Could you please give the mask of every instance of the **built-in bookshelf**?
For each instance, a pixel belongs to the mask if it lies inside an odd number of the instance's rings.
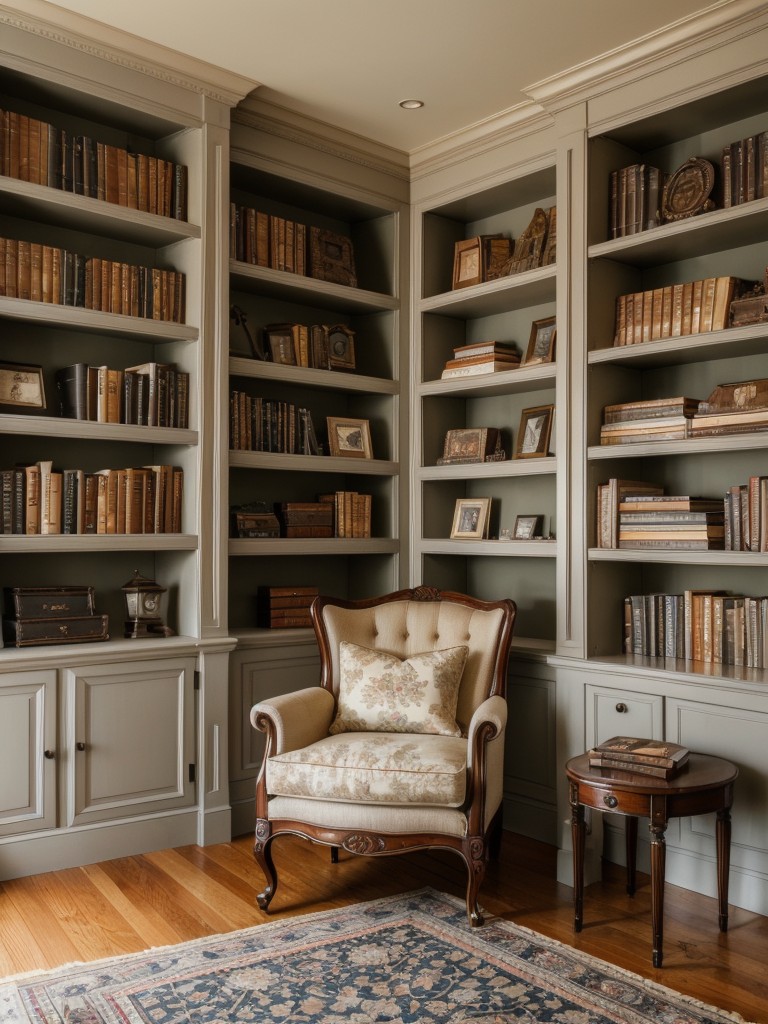
[[[449,202],[425,203],[418,209],[416,225],[421,246],[421,294],[417,297],[413,359],[416,382],[413,399],[414,454],[413,481],[416,533],[412,550],[412,575],[419,583],[472,593],[487,599],[513,597],[518,605],[515,647],[541,650],[554,647],[556,632],[556,448],[553,431],[549,445],[534,458],[516,458],[524,410],[553,407],[553,417],[563,413],[556,396],[557,343],[550,361],[525,363],[534,322],[555,316],[556,266],[554,262],[453,288],[455,245],[473,237],[500,235],[513,243],[523,234],[538,210],[547,212],[556,207],[554,165],[532,170],[525,168],[505,182],[468,193],[463,189]],[[499,429],[503,460],[440,464],[447,431],[487,427]],[[513,346],[521,355],[521,363],[495,372],[442,377],[445,364],[461,349],[483,341]],[[456,502],[478,498],[491,498],[489,530],[483,540],[451,536]],[[517,519],[528,516],[541,516],[538,538],[515,536]]]
[[[362,190],[300,171],[277,175],[254,149],[254,133],[235,116],[232,132],[230,211],[230,300],[235,318],[244,318],[247,330],[234,320],[230,325],[229,394],[254,417],[269,416],[291,424],[271,450],[256,423],[244,445],[235,416],[229,438],[229,510],[261,506],[271,510],[283,502],[312,502],[337,490],[370,494],[370,537],[236,537],[230,529],[229,624],[234,633],[252,632],[258,586],[311,585],[336,596],[353,597],[396,589],[401,579],[400,546],[401,456],[400,349],[402,328],[399,247],[401,204],[367,196]],[[364,457],[352,457],[331,447],[330,421],[362,422],[368,435]],[[319,266],[317,247],[326,239],[341,260],[329,269]],[[338,360],[328,359],[327,329],[336,327],[341,347]],[[271,347],[267,328],[278,324],[289,331],[286,341]],[[312,445],[306,444],[306,417],[311,423]],[[254,348],[263,349],[266,359],[254,358]],[[326,329],[324,357],[318,346]]]
[[[590,197],[588,232],[589,287],[588,298],[588,472],[587,521],[591,530],[589,557],[591,564],[587,648],[593,656],[614,656],[622,652],[624,598],[632,595],[706,590],[760,597],[766,556],[760,551],[685,550],[671,543],[658,549],[607,550],[596,545],[597,486],[615,477],[663,485],[666,494],[722,499],[728,490],[768,471],[768,434],[760,430],[698,437],[693,429],[678,438],[655,439],[649,434],[624,444],[600,444],[600,430],[606,405],[684,396],[705,402],[718,385],[768,377],[765,349],[768,323],[731,327],[727,312],[709,333],[695,333],[682,327],[644,338],[641,328],[628,345],[617,333],[616,318],[622,316],[626,296],[679,294],[684,308],[689,304],[682,297],[693,288],[696,317],[695,284],[735,279],[763,283],[766,269],[765,246],[768,197],[725,207],[720,183],[724,180],[723,155],[732,145],[766,131],[768,115],[761,106],[762,87],[755,83],[728,93],[595,136],[588,146]],[[717,208],[611,240],[610,236],[610,183],[613,172],[626,165],[642,164],[658,167],[667,177],[693,155],[714,165],[718,187],[713,193]],[[705,666],[683,658],[676,663],[679,671],[713,673],[711,658]],[[614,608],[618,632],[606,627],[606,600]],[[666,671],[671,663],[661,658],[657,667]]]

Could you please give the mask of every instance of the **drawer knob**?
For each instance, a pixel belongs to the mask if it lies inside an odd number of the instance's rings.
[[[616,712],[621,714],[626,713],[628,709],[627,705],[623,702],[617,703],[615,708]]]
[[[46,749],[44,752],[44,757],[47,759],[54,759],[55,757],[55,753],[54,751],[50,749]]]
[[[76,750],[81,752],[86,750],[86,746],[85,742],[79,741],[77,742],[76,743]]]
[[[611,794],[606,794],[603,799],[606,806],[612,809],[616,807],[619,801],[615,795]]]

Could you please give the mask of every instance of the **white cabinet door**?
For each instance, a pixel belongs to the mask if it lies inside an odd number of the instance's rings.
[[[11,673],[0,677],[0,836],[56,827],[56,671],[48,670]]]
[[[194,658],[173,659],[139,662],[131,669],[122,664],[85,667],[65,670],[67,770],[66,789],[67,825],[139,815],[192,805],[195,797],[194,770]]]

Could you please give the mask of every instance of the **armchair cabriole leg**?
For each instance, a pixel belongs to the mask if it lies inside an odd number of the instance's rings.
[[[485,875],[488,850],[485,841],[480,837],[474,837],[465,844],[464,857],[468,871],[466,898],[467,915],[471,927],[479,927],[483,925],[484,919],[479,907],[478,901],[479,891]]]
[[[263,910],[268,911],[270,903],[275,894],[278,882],[277,875],[271,853],[271,845],[273,837],[269,822],[260,818],[256,823],[254,848],[253,849],[254,857],[264,873],[267,883],[264,890],[256,896],[258,906]]]

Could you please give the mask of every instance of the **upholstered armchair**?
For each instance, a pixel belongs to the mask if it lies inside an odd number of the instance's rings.
[[[251,711],[252,726],[266,733],[265,754],[257,781],[254,855],[267,879],[257,902],[267,910],[279,884],[270,848],[277,835],[288,833],[330,846],[335,861],[339,848],[355,854],[379,856],[432,848],[452,849],[464,859],[468,874],[466,902],[470,925],[483,924],[477,900],[492,843],[500,837],[506,707],[505,687],[516,606],[510,599],[487,603],[459,594],[422,587],[355,602],[318,597],[310,610],[321,654],[321,684],[260,702]]]

